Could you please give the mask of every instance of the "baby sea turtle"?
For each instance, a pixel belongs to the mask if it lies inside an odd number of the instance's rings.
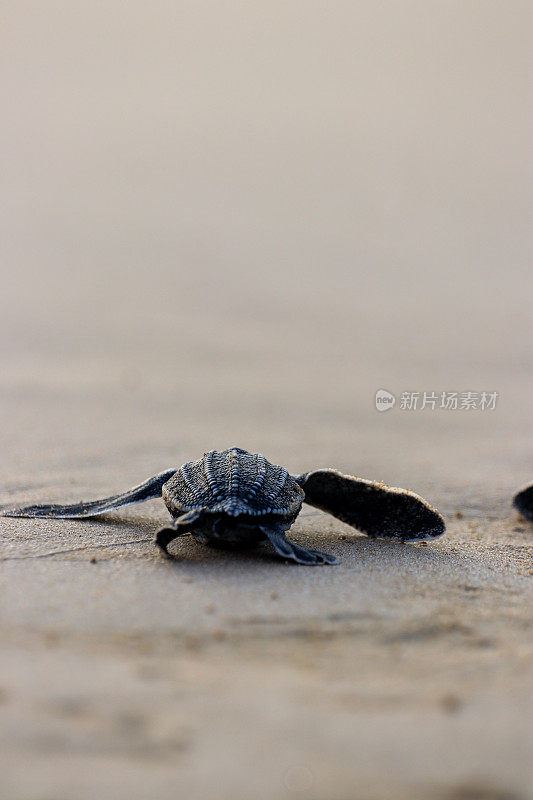
[[[445,525],[441,515],[420,497],[411,492],[343,474],[330,468],[292,476],[284,467],[272,464],[261,454],[256,454],[234,447],[223,451],[210,451],[200,459],[160,473],[124,493],[99,500],[68,505],[33,505],[0,511],[3,516],[20,517],[82,518],[95,516],[119,507],[156,497],[161,494],[173,520],[156,532],[155,542],[166,554],[170,541],[189,532],[198,542],[215,547],[244,547],[268,540],[281,557],[300,564],[311,565],[337,563],[334,556],[312,549],[304,548],[288,540],[285,535],[300,511],[303,501],[332,515],[371,537],[413,541],[436,538],[444,533]]]
[[[513,503],[515,507],[524,518],[533,522],[533,483],[517,493],[513,499]]]

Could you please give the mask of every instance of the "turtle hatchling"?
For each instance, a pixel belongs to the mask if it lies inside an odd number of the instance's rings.
[[[529,521],[533,522],[533,483],[516,494],[513,499],[513,504],[520,514]]]
[[[304,502],[328,513],[373,538],[395,539],[405,542],[432,539],[444,534],[445,526],[441,515],[423,499],[412,492],[340,473],[332,469],[322,469],[293,476],[284,467],[272,464],[261,454],[234,447],[221,451],[212,450],[199,459],[160,473],[126,492],[103,499],[69,505],[35,505],[1,510],[0,515],[12,517],[89,518],[123,506],[162,496],[172,518],[168,525],[157,531],[154,541],[166,555],[169,542],[185,534],[191,534],[200,543],[214,547],[237,548],[268,542],[283,559],[305,565],[335,564],[335,556],[298,545],[288,539],[286,534],[299,513]]]

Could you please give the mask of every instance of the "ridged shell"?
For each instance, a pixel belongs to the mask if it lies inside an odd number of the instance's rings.
[[[294,518],[300,510],[304,494],[302,490],[284,467],[271,464],[262,454],[253,454],[235,447],[224,451],[210,451],[197,461],[185,463],[162,487],[163,498],[170,512],[174,515],[196,510],[212,513],[222,512],[232,516],[243,514],[259,516],[269,514],[287,518]]]

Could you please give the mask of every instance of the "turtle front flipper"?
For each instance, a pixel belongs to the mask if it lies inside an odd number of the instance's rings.
[[[277,554],[286,559],[304,565],[313,565],[334,564],[338,562],[335,556],[315,550],[303,548],[290,541],[286,538],[284,530],[281,525],[274,525],[270,526],[259,526],[273,546]]]
[[[445,532],[445,523],[439,512],[416,494],[403,489],[390,487],[384,484],[345,475],[334,470],[324,469],[297,476],[296,480],[305,492],[304,502],[329,513],[346,523],[373,538],[399,539],[403,541],[417,541],[436,538]]]
[[[512,503],[522,516],[533,523],[533,485],[530,485],[515,495]]]
[[[170,469],[154,476],[143,483],[123,493],[97,500],[67,505],[49,504],[42,504],[3,509],[0,509],[0,515],[5,517],[58,518],[74,519],[95,516],[120,507],[141,502],[160,496],[163,484],[175,473],[177,469]]]

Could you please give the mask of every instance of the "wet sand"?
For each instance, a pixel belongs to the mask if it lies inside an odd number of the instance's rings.
[[[383,442],[384,417],[402,419],[398,409],[380,415],[373,409],[350,421],[331,400],[328,382],[317,381],[314,402],[323,406],[300,413],[293,395],[303,382],[296,372],[285,400],[250,372],[229,383],[234,402],[217,400],[216,415],[197,411],[210,393],[209,380],[183,398],[177,379],[158,382],[148,366],[137,386],[98,386],[100,374],[72,377],[61,386],[61,374],[27,372],[25,385],[13,378],[4,384],[11,439],[3,468],[4,502],[92,497],[127,487],[155,471],[200,455],[204,448],[237,441],[297,470],[329,464],[414,489],[436,504],[447,518],[447,535],[423,546],[370,540],[320,512],[305,508],[293,529],[295,541],[335,553],[341,561],[336,567],[304,568],[281,563],[267,547],[241,555],[211,551],[186,538],[175,545],[176,561],[168,562],[153,548],[152,535],[167,513],[162,502],[154,501],[87,521],[3,520],[0,563],[2,649],[0,663],[3,797],[10,798],[176,797],[228,798],[528,798],[531,776],[533,526],[518,519],[509,502],[521,465],[503,444],[513,438],[513,427],[500,432],[499,464],[482,464],[487,446],[463,428],[460,440],[443,413],[421,412],[421,431],[409,430],[409,455]],[[465,447],[480,467],[465,477]],[[373,433],[380,452],[369,452]],[[255,397],[240,398],[240,386]],[[205,422],[209,436],[194,428]]]

